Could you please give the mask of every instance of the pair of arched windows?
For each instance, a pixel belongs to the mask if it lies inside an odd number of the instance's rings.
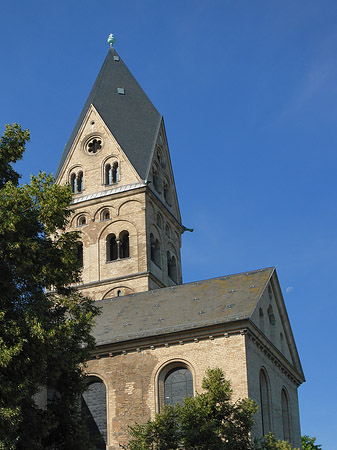
[[[260,385],[260,405],[262,428],[262,434],[265,435],[272,431],[271,412],[271,403],[270,386],[268,376],[265,370],[261,368],[259,381]],[[290,414],[289,401],[288,394],[285,388],[282,388],[281,395],[282,424],[283,434],[283,439],[286,441],[291,442],[291,427]]]
[[[118,162],[115,162],[111,164],[109,163],[105,165],[104,175],[105,179],[104,181],[105,185],[109,185],[117,183],[119,180],[119,169]]]
[[[80,171],[77,173],[73,172],[70,177],[70,181],[72,192],[76,194],[77,193],[81,193],[83,190],[83,173],[84,172]]]
[[[106,242],[106,249],[107,261],[114,261],[114,260],[127,258],[130,256],[129,241],[129,232],[125,230],[120,233],[118,239],[114,233],[108,235]]]

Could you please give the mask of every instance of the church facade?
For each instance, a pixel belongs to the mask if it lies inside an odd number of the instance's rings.
[[[176,402],[201,390],[201,383],[207,368],[220,367],[231,381],[235,398],[251,397],[259,406],[252,435],[258,437],[271,431],[279,438],[289,440],[295,447],[300,447],[300,429],[297,390],[304,377],[275,268],[269,268],[186,284],[182,284],[181,255],[181,236],[185,229],[182,224],[163,119],[134,78],[114,48],[110,47],[108,54],[62,156],[56,175],[57,183],[69,183],[73,189],[72,214],[69,230],[81,231],[82,243],[77,250],[83,265],[82,283],[78,287],[84,294],[96,300],[102,311],[93,330],[96,341],[96,352],[88,363],[89,386],[81,404],[90,418],[91,430],[97,438],[97,449],[118,450],[119,444],[127,441],[127,425],[149,419],[166,404]]]

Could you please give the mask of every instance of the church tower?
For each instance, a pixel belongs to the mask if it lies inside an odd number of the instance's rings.
[[[183,230],[163,118],[157,111],[113,47],[111,47],[64,151],[56,175],[57,184],[70,184],[73,192],[72,214],[69,229],[81,231],[82,244],[79,248],[79,257],[83,259],[82,283],[79,287],[84,294],[99,300],[181,284],[182,280],[180,248]]]

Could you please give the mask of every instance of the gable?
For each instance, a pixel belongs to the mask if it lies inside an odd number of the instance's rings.
[[[277,277],[275,270],[266,284],[253,312],[251,316],[251,320],[259,329],[263,334],[283,355],[297,369],[299,373],[303,375],[303,373],[296,346],[288,316],[279,283]]]
[[[62,184],[71,183],[71,178],[74,174],[83,173],[83,185],[81,191],[76,195],[91,195],[115,187],[119,188],[141,182],[140,178],[124,152],[94,106],[92,104],[89,108],[85,117],[64,162],[57,181]],[[109,165],[111,170],[116,165],[115,181],[114,179],[107,180],[106,171]]]
[[[91,91],[62,155],[55,177],[58,178],[64,164],[72,148],[87,113],[92,104],[96,109],[109,130],[125,153],[141,179],[145,180],[156,139],[161,120],[161,116],[146,95],[115,50],[110,48],[99,74]]]
[[[176,190],[170,156],[163,118],[160,125],[147,172],[148,188],[158,197],[162,203],[173,215],[181,223],[181,219],[179,205]]]

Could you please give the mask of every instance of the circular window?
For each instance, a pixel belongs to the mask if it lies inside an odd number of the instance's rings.
[[[97,153],[102,149],[103,145],[103,141],[101,137],[96,135],[97,136],[92,136],[85,142],[84,149],[89,155],[93,155]]]

